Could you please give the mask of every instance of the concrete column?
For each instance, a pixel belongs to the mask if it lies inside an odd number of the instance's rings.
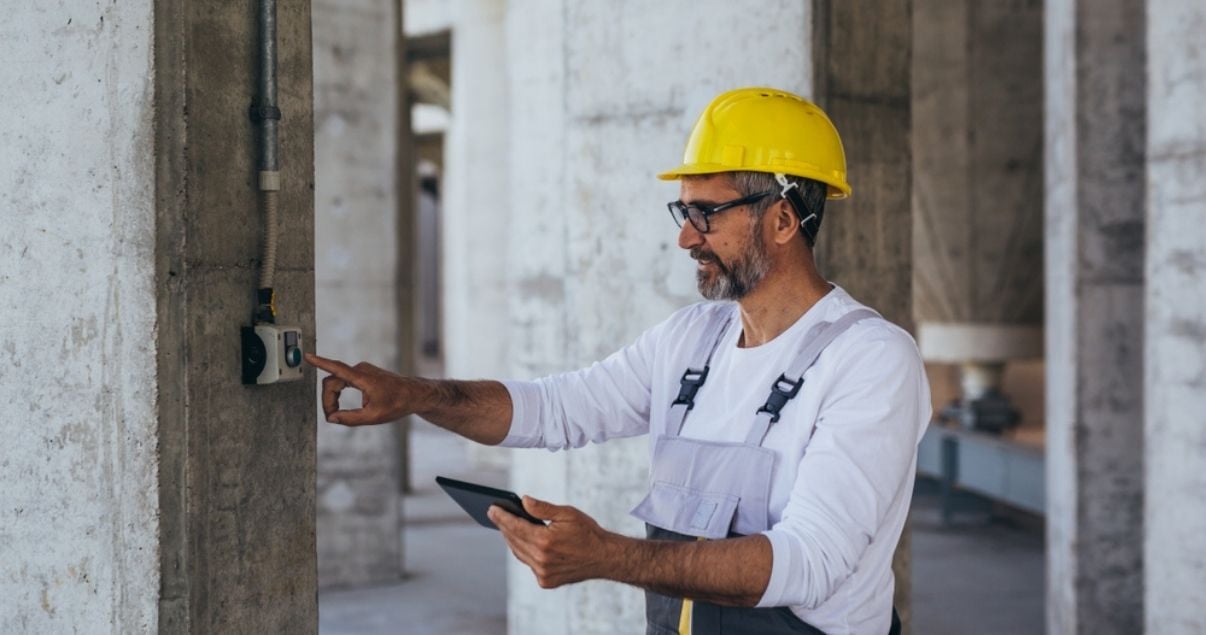
[[[146,0],[104,6],[79,0],[7,6],[0,28],[0,53],[8,62],[0,66],[0,141],[0,341],[0,533],[0,633],[106,632],[147,632],[157,628],[160,584],[156,387],[155,166],[153,46],[153,2]],[[225,332],[237,342],[234,325]]]
[[[853,194],[852,199],[828,205],[817,244],[817,260],[821,273],[904,329],[913,330],[913,268],[911,186],[912,177],[911,110],[912,0],[894,0],[890,2],[819,0],[815,2],[814,43],[816,96],[842,135]],[[911,583],[909,557],[909,525],[905,527],[892,565],[895,576],[895,604],[907,629],[909,623]]]
[[[1201,176],[1206,173],[1206,84],[1206,6],[1193,0],[1147,3],[1147,241],[1146,246],[1144,418],[1145,488],[1143,590],[1146,633],[1188,634],[1206,632],[1201,590],[1206,588],[1206,554],[1199,546],[1206,531],[1206,479],[1202,457],[1206,452],[1206,313],[1206,181]]]
[[[583,3],[569,0],[517,0],[507,3],[506,31],[510,109],[508,280],[512,281],[510,308],[511,376],[529,377],[584,366],[622,346],[684,304],[698,300],[691,261],[675,245],[677,231],[663,204],[677,196],[678,186],[655,181],[654,173],[678,162],[693,121],[714,95],[737,86],[767,84],[806,94],[811,93],[810,5],[787,0],[748,5],[717,0],[700,1]],[[647,488],[648,439],[642,438],[559,454],[530,451],[512,465],[513,486],[519,490],[581,507],[609,528],[638,536],[644,531],[628,514]],[[550,592],[538,589],[526,567],[510,565],[509,627],[513,633],[630,633],[643,631],[643,597],[639,591],[609,583],[586,583]]]
[[[258,387],[241,386],[238,327],[250,321],[264,226],[255,189],[258,135],[247,114],[258,66],[255,7],[249,4],[202,4],[160,0],[155,6],[157,222],[158,381],[161,586],[159,628],[168,632],[313,632],[316,628],[314,372],[307,369],[305,381]],[[314,349],[313,106],[310,5],[305,2],[278,4],[281,207],[276,280],[278,323],[301,326],[310,350]]]
[[[505,163],[511,139],[507,126],[509,116],[504,23],[507,2],[500,0],[473,0],[461,2],[451,11],[452,39],[451,118],[446,139],[445,186],[442,210],[443,272],[445,371],[449,377],[472,378],[506,376],[512,347],[504,314],[512,284],[506,252],[511,232],[528,230],[509,213],[510,172]],[[475,446],[470,451],[471,460],[505,467],[509,451]]]
[[[315,65],[316,259],[318,347],[321,354],[354,361],[363,360],[388,368],[399,367],[398,262],[400,255],[412,253],[398,243],[398,194],[400,189],[397,154],[398,4],[393,0],[362,0],[352,12],[344,1],[320,0],[314,6]],[[323,586],[351,586],[399,580],[402,576],[400,505],[397,484],[401,456],[397,449],[397,425],[347,428],[319,423],[317,505],[319,582]]]
[[[509,212],[513,225],[523,225],[524,231],[508,235],[507,260],[514,291],[502,307],[508,316],[508,339],[513,342],[508,375],[531,378],[562,371],[568,366],[570,299],[567,294],[567,248],[565,199],[567,171],[564,146],[568,116],[563,106],[566,79],[563,58],[569,36],[561,26],[564,0],[511,0],[508,4],[505,25],[508,61],[507,85],[511,98],[508,122],[509,136],[526,142],[508,146]],[[507,576],[508,598],[508,633],[550,634],[570,632],[571,599],[581,602],[583,595],[568,587],[545,591],[538,588],[529,570],[509,558]],[[511,466],[512,488],[548,500],[584,506],[569,498],[570,456],[564,453],[527,452]],[[626,614],[598,626],[614,625],[613,632],[640,630],[633,607]],[[638,600],[635,593],[609,589],[600,599],[619,593],[631,608]],[[518,169],[519,161],[527,163],[529,169]]]
[[[247,115],[257,62],[253,5],[199,5],[167,0],[106,4],[63,0],[9,12],[0,31],[0,51],[12,62],[0,69],[0,81],[21,90],[3,92],[1,188],[9,195],[0,211],[0,344],[4,377],[0,384],[0,426],[7,441],[0,465],[0,594],[0,632],[314,632],[315,626],[313,373],[299,382],[260,387],[241,386],[239,327],[251,322],[262,221],[257,209],[254,129]],[[276,287],[280,322],[302,326],[311,346],[314,321],[310,19],[308,3],[282,4],[279,10],[281,225]]]
[[[1080,0],[1048,0],[1044,6],[1046,215],[1047,504],[1048,596],[1047,630],[1052,633],[1138,633],[1143,629],[1143,449],[1144,225],[1146,138],[1145,21],[1143,0],[1103,3]]]
[[[845,287],[855,297],[875,307],[890,320],[911,330],[913,326],[912,292],[911,151],[911,0],[897,0],[887,3],[865,1],[829,2],[822,0],[816,3],[818,12],[815,32],[816,96],[842,134],[853,193],[851,200],[828,205],[817,247],[817,260],[823,274]]]

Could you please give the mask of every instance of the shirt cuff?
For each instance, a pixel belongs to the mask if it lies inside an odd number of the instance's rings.
[[[538,447],[540,439],[538,423],[540,418],[534,415],[539,412],[539,405],[542,398],[542,390],[538,382],[530,381],[505,380],[501,382],[508,392],[512,403],[512,418],[507,436],[498,445],[503,447],[520,448]]]
[[[772,552],[772,561],[771,574],[765,591],[755,608],[787,606],[788,602],[784,597],[789,586],[790,572],[799,565],[793,563],[794,557],[791,538],[782,531],[770,530],[762,533],[770,541]]]

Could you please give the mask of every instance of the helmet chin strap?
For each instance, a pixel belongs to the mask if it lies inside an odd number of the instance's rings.
[[[788,181],[785,173],[777,173],[773,176],[781,187],[779,197],[788,201],[800,222],[801,229],[806,234],[810,245],[815,244],[818,229],[816,221],[817,217],[815,213],[810,213],[805,217],[806,208],[803,198],[799,191],[798,183]]]

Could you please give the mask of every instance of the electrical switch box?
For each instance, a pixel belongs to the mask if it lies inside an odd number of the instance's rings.
[[[302,363],[303,359],[301,328],[271,324],[258,324],[254,326],[242,328],[242,383],[247,384],[269,384],[286,381],[293,381],[301,379],[303,375]]]

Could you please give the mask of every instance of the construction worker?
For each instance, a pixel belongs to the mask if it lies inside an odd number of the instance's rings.
[[[380,424],[412,413],[477,442],[515,447],[573,448],[614,438],[648,434],[652,442],[651,489],[631,513],[647,525],[646,540],[607,531],[578,509],[524,497],[525,510],[549,524],[535,525],[495,507],[489,512],[515,556],[532,569],[541,587],[550,588],[590,579],[607,579],[638,586],[647,592],[647,633],[809,633],[882,635],[900,630],[892,605],[894,582],[890,564],[910,506],[918,442],[931,415],[928,385],[913,338],[820,276],[812,257],[827,200],[849,197],[844,154],[836,129],[819,107],[794,94],[767,88],[745,88],[724,93],[711,102],[694,126],[681,165],[658,178],[680,180],[680,199],[668,205],[680,229],[678,244],[696,260],[698,288],[707,301],[683,308],[621,350],[586,369],[532,381],[454,381],[402,377],[365,363],[353,367],[309,355],[310,363],[331,373],[323,382],[323,408],[330,422],[347,425]],[[339,410],[338,393],[348,385],[363,392],[363,408]]]

